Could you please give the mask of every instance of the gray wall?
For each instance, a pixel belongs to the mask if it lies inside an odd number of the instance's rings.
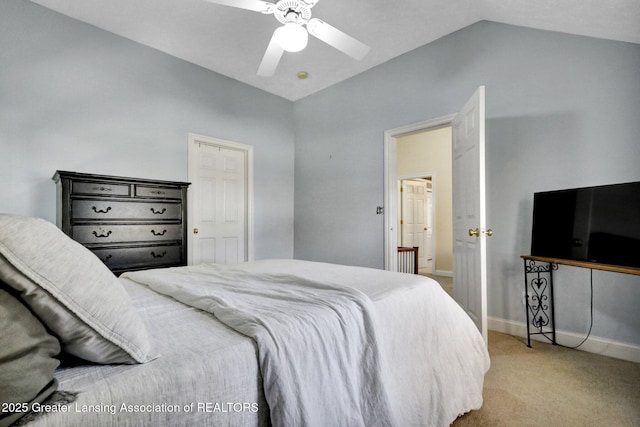
[[[468,27],[322,92],[292,103],[21,0],[0,1],[0,179],[3,185],[0,210],[55,220],[55,191],[51,177],[56,169],[173,180],[187,180],[187,132],[194,132],[255,146],[255,202],[256,258],[291,257],[383,268],[383,217],[375,214],[375,207],[383,204],[383,130],[456,112],[481,83],[487,86],[488,217],[495,234],[489,241],[489,315],[522,322],[522,265],[518,256],[529,251],[533,191],[640,180],[640,46],[636,45],[537,31],[485,22]],[[640,345],[640,278],[596,271],[594,275],[595,313],[594,335]],[[579,333],[586,332],[588,315],[588,275],[583,269],[561,268],[558,277],[558,326]],[[295,158],[295,226],[294,221],[294,154]]]
[[[24,0],[2,0],[0,4],[0,180],[3,189],[0,198],[0,211],[36,216],[55,222],[55,186],[51,178],[57,169],[83,172],[173,180],[187,180],[187,134],[193,132],[255,146],[255,258],[293,257],[293,185],[294,135],[291,123],[293,104],[287,101],[88,25],[84,24]]]
[[[411,52],[342,83],[296,102],[294,112],[296,131],[295,168],[295,258],[383,268],[383,217],[375,214],[375,207],[383,203],[383,131],[456,112],[479,85],[486,85],[488,223],[495,235],[488,241],[489,316],[524,322],[522,263],[520,255],[529,253],[533,192],[538,191],[640,180],[640,45],[539,31],[482,21]],[[594,276],[594,335],[640,345],[640,277],[596,272]],[[561,266],[557,282],[558,328],[583,334],[588,330],[589,306],[588,271]]]

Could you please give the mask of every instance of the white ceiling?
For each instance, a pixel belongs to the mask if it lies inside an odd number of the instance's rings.
[[[365,43],[373,48],[362,61],[356,61],[311,36],[306,50],[298,53],[285,53],[273,77],[258,77],[256,71],[273,32],[280,24],[273,16],[216,4],[203,0],[30,0],[36,3],[79,20],[290,100],[294,101],[321,90],[441,37],[481,20],[486,20],[534,28],[622,41],[640,44],[640,0],[341,0],[320,0],[313,8],[313,17],[321,19]],[[309,78],[302,80],[297,79],[297,71],[308,71]]]

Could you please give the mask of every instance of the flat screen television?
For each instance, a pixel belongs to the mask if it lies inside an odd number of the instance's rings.
[[[627,183],[534,193],[533,221],[531,255],[538,256],[585,261],[624,266],[640,267],[640,182]]]

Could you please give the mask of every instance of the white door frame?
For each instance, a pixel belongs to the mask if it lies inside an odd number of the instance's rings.
[[[423,132],[451,125],[456,113],[388,130],[384,132],[384,228],[385,226],[384,238],[385,270],[397,271],[398,221],[398,214],[399,210],[398,202],[399,198],[398,189],[397,160],[397,142],[398,138],[412,134]]]
[[[188,171],[189,181],[193,181],[193,175],[195,172],[190,166],[197,153],[195,149],[196,144],[202,144],[240,151],[245,153],[245,227],[245,256],[247,261],[252,261],[254,258],[254,240],[253,225],[254,221],[253,202],[253,189],[254,161],[253,146],[193,133],[188,133]],[[188,255],[188,264],[191,265],[192,261],[192,254],[194,241],[191,226],[193,223],[193,211],[194,195],[193,192],[187,197],[187,211],[188,231],[187,235]]]

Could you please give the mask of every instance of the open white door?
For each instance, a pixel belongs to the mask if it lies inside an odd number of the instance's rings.
[[[486,254],[486,237],[492,235],[491,231],[486,229],[485,174],[485,88],[481,85],[452,121],[453,131],[453,229],[454,245],[453,249],[454,289],[454,297],[475,323],[487,343],[487,277]]]
[[[423,258],[420,265],[426,273],[433,273],[435,268],[434,257],[434,251],[433,247],[434,245],[433,232],[434,224],[433,193],[432,188],[427,187],[425,210],[426,214],[425,235],[425,246],[420,258]]]
[[[401,246],[412,247],[419,247],[418,253],[419,257],[418,262],[419,268],[426,268],[428,260],[426,255],[432,253],[428,246],[430,242],[429,218],[430,194],[427,187],[427,181],[422,179],[416,180],[409,179],[401,181],[401,198],[402,202],[401,223],[402,237]]]

